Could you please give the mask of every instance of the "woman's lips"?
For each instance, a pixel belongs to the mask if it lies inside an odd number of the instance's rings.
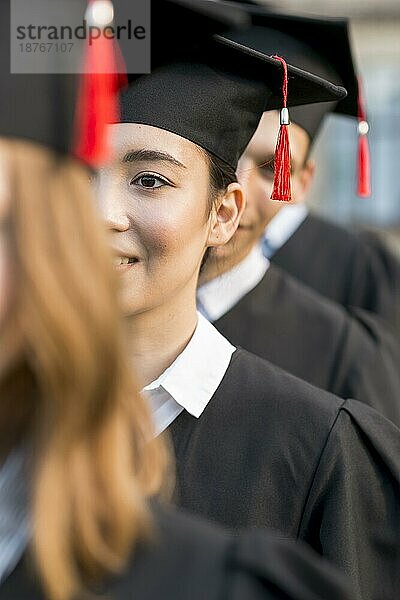
[[[135,257],[119,256],[115,256],[113,260],[114,268],[118,270],[126,270],[132,267],[140,261]]]

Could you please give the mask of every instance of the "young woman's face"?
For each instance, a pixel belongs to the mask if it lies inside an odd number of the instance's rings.
[[[136,124],[116,124],[109,127],[114,154],[113,163],[100,170],[95,183],[97,196],[101,212],[109,231],[117,269],[121,275],[123,309],[126,315],[130,315],[153,309],[173,299],[184,290],[192,289],[194,295],[200,266],[206,248],[209,244],[210,226],[210,197],[209,166],[207,158],[196,145],[177,135],[151,126]]]
[[[11,303],[11,273],[10,264],[9,215],[9,195],[7,171],[7,165],[5,152],[0,145],[0,335],[5,323],[7,313]]]

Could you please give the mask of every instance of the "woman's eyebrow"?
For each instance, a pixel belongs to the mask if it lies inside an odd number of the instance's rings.
[[[153,150],[143,149],[138,150],[132,150],[127,152],[122,159],[122,163],[138,162],[143,161],[162,161],[167,162],[176,166],[186,169],[186,166],[169,154],[164,152]]]

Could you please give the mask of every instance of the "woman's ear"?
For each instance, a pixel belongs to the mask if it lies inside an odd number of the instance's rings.
[[[236,231],[245,208],[246,200],[244,190],[238,182],[229,184],[224,193],[218,200],[218,204],[213,210],[211,217],[211,225],[207,241],[207,246],[215,247],[222,246],[230,240]]]

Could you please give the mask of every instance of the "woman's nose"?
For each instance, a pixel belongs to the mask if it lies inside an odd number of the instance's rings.
[[[129,229],[130,221],[124,202],[120,199],[117,194],[113,192],[110,186],[104,185],[100,185],[96,191],[96,195],[97,205],[99,209],[101,218],[106,226],[107,230],[112,230],[120,232],[126,231]]]

